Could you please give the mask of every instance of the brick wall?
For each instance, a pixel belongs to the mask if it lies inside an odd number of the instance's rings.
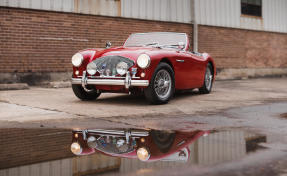
[[[138,32],[163,31],[184,32],[192,35],[192,24],[189,24],[143,20],[87,15],[23,9],[0,7],[0,82],[27,82],[31,84],[35,84],[39,78],[43,81],[51,79],[53,73],[66,73],[61,75],[55,75],[55,79],[62,77],[68,78],[70,74],[71,68],[70,58],[77,51],[85,48],[100,47],[104,47],[106,41],[111,41],[114,46],[122,45],[125,40],[131,33]],[[287,35],[282,33],[263,32],[229,28],[205,26],[199,25],[199,52],[209,52],[215,60],[218,68],[287,68]]]
[[[1,148],[0,157],[0,169],[7,168],[29,164],[58,159],[70,157],[75,156],[71,153],[70,148],[72,137],[71,130],[51,129],[0,129],[0,150]]]
[[[80,49],[95,47],[104,47],[107,40],[111,41],[114,47],[122,44],[130,34],[136,32],[163,31],[168,31],[192,33],[192,25],[187,24],[141,20],[108,17],[67,13],[62,13],[43,11],[8,8],[0,7],[0,68],[0,72],[4,73],[23,72],[66,72],[71,71],[71,64],[70,60],[72,55]]]
[[[247,30],[218,27],[204,26],[199,26],[199,34],[198,38],[199,44],[199,52],[208,52],[214,57],[216,64],[218,68],[282,68],[287,67],[287,35],[282,33],[263,32]]]

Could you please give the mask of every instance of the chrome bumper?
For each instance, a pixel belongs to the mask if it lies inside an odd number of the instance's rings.
[[[95,129],[93,130],[74,130],[74,132],[81,133],[82,133],[83,139],[86,140],[87,140],[87,135],[92,133],[94,134],[103,135],[112,136],[110,135],[125,137],[128,144],[130,140],[130,138],[136,138],[149,136],[149,132],[148,131],[144,131],[128,130],[127,131],[121,130],[109,130],[99,129]]]
[[[72,84],[78,84],[83,86],[84,87],[88,85],[108,85],[121,86],[125,86],[126,90],[127,89],[131,86],[139,86],[146,87],[149,85],[149,81],[147,80],[132,80],[131,76],[130,76],[129,72],[127,73],[125,78],[123,79],[106,79],[102,78],[98,79],[91,79],[86,77],[86,73],[84,70],[82,78],[72,78],[71,81]]]

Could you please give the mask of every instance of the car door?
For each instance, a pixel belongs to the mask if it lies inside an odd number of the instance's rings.
[[[202,86],[204,74],[204,69],[203,64],[204,66],[203,60],[199,57],[194,56],[191,52],[181,51],[180,50],[175,58],[174,57],[175,63],[175,71],[176,89],[185,89],[198,88]]]
[[[191,66],[189,71],[191,75],[191,82],[192,88],[198,88],[202,86],[203,85],[205,72],[206,66],[206,60],[202,59],[204,58],[200,56],[198,56],[190,52],[186,52],[189,57],[189,62]]]

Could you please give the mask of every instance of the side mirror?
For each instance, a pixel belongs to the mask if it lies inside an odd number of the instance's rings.
[[[109,41],[106,42],[106,47],[107,49],[111,47],[112,43]]]
[[[185,46],[184,42],[178,42],[178,47],[181,51],[182,50],[186,47]]]

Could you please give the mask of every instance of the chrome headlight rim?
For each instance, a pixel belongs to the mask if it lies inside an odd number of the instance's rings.
[[[137,64],[141,69],[145,69],[149,67],[151,62],[150,56],[146,54],[141,54],[137,59]]]
[[[116,66],[116,72],[122,76],[127,73],[128,69],[128,64],[124,62],[119,62]]]
[[[141,147],[137,149],[137,156],[139,160],[144,161],[146,161],[150,158],[151,154],[150,156],[150,151],[145,147]],[[144,157],[142,156],[145,155]]]
[[[93,62],[92,62],[88,64],[87,67],[87,71],[89,75],[95,75],[97,72],[97,67],[95,63]]]
[[[71,61],[73,65],[73,66],[78,67],[82,64],[83,60],[84,59],[82,54],[78,53],[77,53],[73,55]]]
[[[83,150],[81,146],[78,142],[73,142],[71,145],[71,152],[76,155],[80,155],[81,154]]]
[[[87,71],[89,75],[95,75],[97,71],[94,69],[88,69],[87,67]]]

